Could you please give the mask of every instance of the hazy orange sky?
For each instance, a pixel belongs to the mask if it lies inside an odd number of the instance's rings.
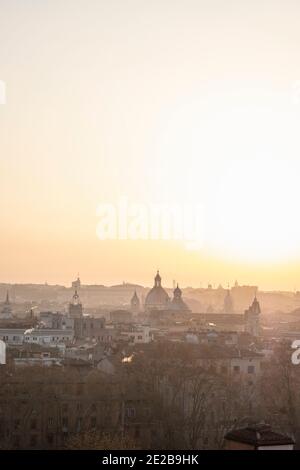
[[[79,270],[83,283],[115,283],[125,281],[151,284],[156,269],[160,268],[165,285],[170,285],[174,278],[183,286],[240,282],[256,284],[263,288],[300,289],[300,219],[298,214],[300,195],[300,55],[300,5],[298,1],[255,0],[251,1],[229,0],[62,0],[0,0],[0,78],[6,85],[6,104],[0,105],[0,260],[0,282],[41,282],[69,284]],[[138,240],[99,240],[96,231],[98,222],[97,209],[103,202],[116,206],[123,196],[132,204],[198,204],[204,207],[204,237],[202,245],[190,251],[182,241]]]

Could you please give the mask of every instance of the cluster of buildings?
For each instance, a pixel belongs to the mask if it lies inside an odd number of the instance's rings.
[[[14,315],[8,292],[0,313],[0,339],[6,343],[8,352],[14,349],[19,353],[13,358],[17,365],[36,364],[38,359],[43,364],[56,364],[70,358],[84,360],[95,365],[95,358],[99,361],[113,354],[116,349],[125,345],[149,344],[154,341],[180,341],[200,345],[207,344],[213,348],[219,346],[231,348],[232,359],[242,361],[242,354],[236,352],[240,345],[241,337],[258,338],[260,334],[260,306],[256,296],[248,309],[242,314],[233,313],[232,299],[228,290],[224,299],[224,308],[222,313],[197,313],[192,311],[184,300],[179,285],[175,286],[172,299],[163,287],[161,274],[157,271],[153,285],[142,302],[135,290],[132,294],[129,307],[112,310],[105,316],[86,314],[79,296],[81,285],[79,277],[73,284],[74,293],[66,311],[42,311],[36,315],[32,308],[25,317],[19,318]],[[47,348],[49,356],[36,356],[38,347],[43,354]],[[48,359],[52,355],[61,360],[54,362]],[[31,357],[29,351],[31,346],[36,348]],[[22,362],[22,354],[27,357]],[[103,352],[99,356],[99,349]]]
[[[265,352],[266,348],[260,323],[261,309],[256,293],[250,306],[242,313],[235,313],[230,291],[226,291],[224,299],[224,307],[222,312],[193,312],[185,300],[178,284],[174,288],[172,297],[163,286],[161,275],[157,272],[154,279],[154,284],[143,300],[134,290],[127,308],[122,305],[104,315],[86,314],[80,296],[81,285],[79,278],[73,283],[74,293],[65,311],[41,311],[37,313],[32,309],[20,319],[14,314],[8,292],[0,312],[0,338],[7,346],[7,364],[15,370],[22,370],[27,366],[37,366],[42,369],[49,368],[68,372],[73,369],[83,378],[96,371],[114,382],[120,378],[126,365],[155,352],[155,347],[178,345],[191,351],[194,367],[203,373],[212,374],[227,378],[233,383],[243,384],[255,396],[254,391],[264,366],[269,357]],[[50,417],[44,400],[41,404],[44,423],[48,423],[47,431],[43,429],[43,445],[54,447],[58,445],[54,427],[64,428],[66,434],[80,430],[83,422],[82,412],[78,411],[78,420],[73,422],[74,412],[59,416],[62,407],[74,408],[80,401],[74,390],[82,379],[75,381],[72,386],[71,401],[64,395],[63,384],[60,388],[62,404],[53,403],[53,412]],[[132,422],[137,430],[135,418],[141,398],[129,400],[132,405],[116,403],[116,423],[122,417],[121,422]],[[38,420],[35,416],[32,420],[32,443],[22,445],[34,447],[39,446],[36,429]],[[96,427],[98,408],[102,410],[103,400],[98,403],[93,399],[89,405],[95,407],[95,412],[89,415],[88,421],[92,420]],[[170,385],[168,373],[161,382],[164,386],[164,393],[169,401],[167,390]],[[229,448],[233,446],[233,434],[226,441]],[[20,433],[11,428],[10,433],[20,439]],[[147,429],[147,413],[143,411],[145,429]],[[63,441],[64,431],[60,438],[60,446]],[[171,354],[170,364],[175,364]]]

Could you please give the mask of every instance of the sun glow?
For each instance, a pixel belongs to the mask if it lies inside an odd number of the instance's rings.
[[[164,189],[166,198],[178,201],[196,201],[203,204],[205,211],[205,222],[204,227],[205,249],[215,255],[241,261],[263,261],[274,262],[287,260],[300,254],[299,238],[300,234],[300,221],[297,214],[300,197],[299,179],[300,161],[300,148],[298,136],[300,121],[299,107],[294,104],[289,94],[279,96],[261,92],[244,92],[234,95],[229,93],[197,100],[184,100],[184,104],[177,107],[161,129],[157,153],[159,169],[156,174],[161,178],[156,181]]]
[[[298,182],[299,166],[298,161],[288,166],[284,160],[276,160],[264,155],[249,161],[240,161],[228,169],[224,184],[220,187],[219,196],[220,206],[215,208],[216,216],[212,223],[212,231],[210,239],[211,246],[221,254],[247,261],[284,261],[299,255],[300,220],[297,214],[297,207],[300,195],[300,191]]]

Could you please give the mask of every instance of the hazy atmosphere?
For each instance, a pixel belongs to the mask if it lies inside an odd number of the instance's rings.
[[[228,466],[241,469],[250,450],[300,451],[300,138],[300,0],[0,0],[0,468],[42,468],[45,462],[65,468],[117,465],[136,470],[143,465],[200,465],[204,468]],[[263,465],[272,467],[271,452]]]
[[[300,263],[298,203],[299,199],[300,101],[299,23],[300,5],[298,1],[242,1],[156,0],[66,1],[0,0],[0,78],[6,89],[5,103],[0,105],[0,185],[1,191],[0,282],[41,282],[69,284],[79,270],[83,283],[149,282],[156,268],[163,270],[166,286],[179,277],[182,285],[232,284],[235,279],[267,289],[300,289],[299,273]],[[201,238],[198,233],[192,249],[181,240],[152,240],[145,233],[136,240],[100,239],[98,235],[99,205],[106,204],[116,208],[122,198],[147,210],[153,204],[202,206]]]

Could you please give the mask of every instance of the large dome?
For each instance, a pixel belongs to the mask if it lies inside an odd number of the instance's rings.
[[[170,299],[167,293],[163,288],[161,285],[161,278],[158,271],[157,271],[157,275],[155,277],[154,283],[154,287],[150,290],[146,297],[145,302],[145,308],[148,310],[154,309],[158,309],[162,310],[167,308]]]
[[[152,304],[162,305],[166,305],[169,301],[169,297],[165,290],[160,286],[158,287],[153,287],[149,292],[146,297],[145,303],[146,307],[149,304],[154,305]]]

